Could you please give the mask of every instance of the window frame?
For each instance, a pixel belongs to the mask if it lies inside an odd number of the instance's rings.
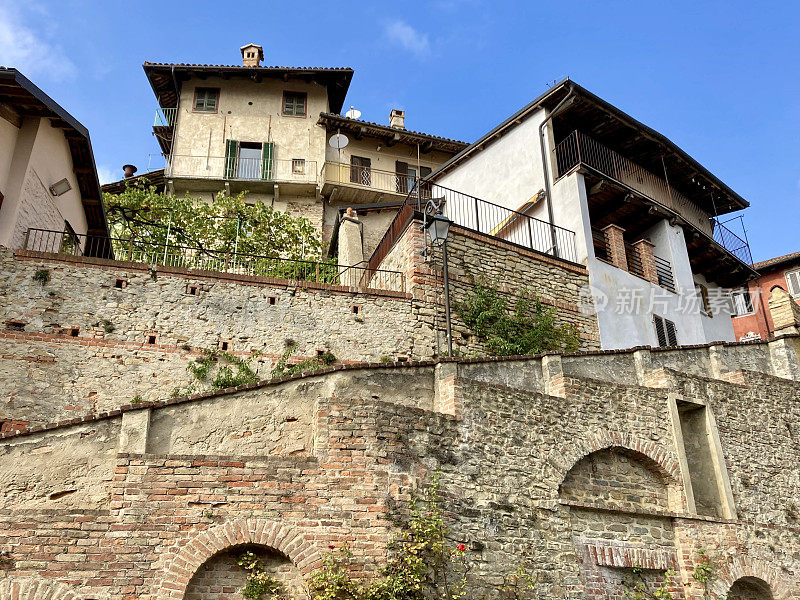
[[[292,158],[292,175],[306,175],[306,162],[305,158]]]
[[[787,285],[787,290],[793,298],[800,298],[800,268],[794,268],[784,272],[784,277],[786,281]],[[791,276],[795,276],[797,283],[797,288],[794,292],[792,289]]]
[[[199,86],[194,88],[194,95],[192,105],[192,112],[207,114],[218,114],[219,110],[220,88]],[[214,110],[202,109],[197,108],[198,90],[211,91],[216,91],[216,97],[215,106]]]
[[[755,314],[755,306],[753,302],[749,287],[731,291],[731,301],[733,310],[736,318],[740,317],[749,316]],[[749,309],[745,312],[740,313],[737,305],[736,296],[746,296],[749,300]],[[744,304],[745,309],[747,309],[748,304],[746,301]]]
[[[287,90],[284,90],[282,100],[282,116],[299,117],[303,118],[307,117],[308,111],[308,96],[307,92],[303,92]],[[303,114],[290,113],[292,114],[286,112],[286,101],[288,95],[294,95],[303,97]]]

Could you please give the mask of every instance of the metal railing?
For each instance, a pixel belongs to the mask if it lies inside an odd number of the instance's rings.
[[[423,204],[429,197],[441,203],[443,214],[459,226],[502,239],[526,248],[577,263],[577,256],[574,232],[500,205],[489,202],[482,199],[431,183],[423,183],[420,197]],[[409,201],[417,203],[416,187],[409,196]]]
[[[406,195],[413,189],[417,178],[414,176],[376,169],[367,167],[329,161],[324,164],[320,179],[327,183],[337,183],[368,188],[391,193]]]
[[[137,239],[127,239],[73,234],[62,231],[28,229],[24,249],[39,252],[77,256],[104,256],[118,260],[142,263],[153,266],[162,266],[291,280],[313,282],[384,291],[405,292],[405,275],[400,272],[369,268],[365,265],[345,266],[330,262],[303,260],[167,244]]]
[[[176,177],[254,181],[270,181],[306,183],[317,183],[317,161],[307,161],[303,159],[264,159],[257,157],[222,157],[173,154],[168,157],[164,175],[171,177]]]
[[[630,243],[624,242],[628,272],[641,278],[646,279],[644,268],[639,251]]]
[[[659,286],[660,286],[674,293],[676,293],[675,281],[671,264],[668,260],[655,255],[656,272]]]
[[[574,131],[554,148],[559,178],[578,165],[583,165],[643,195],[649,199],[677,213],[701,231],[709,235],[712,231],[710,216],[692,201],[668,184],[664,179],[653,174],[637,164],[579,131]]]
[[[417,194],[417,186],[411,191],[370,258],[369,263],[371,268],[377,268],[389,252],[409,221],[424,208],[424,204],[430,199],[439,203],[445,215],[460,227],[496,237],[520,246],[572,262],[577,262],[577,256],[574,232],[507,208],[423,180],[419,183],[421,192]]]
[[[748,243],[733,232],[723,224],[715,219],[713,225],[713,240],[743,262],[749,265],[753,265],[751,251]]]
[[[156,111],[153,127],[169,127],[175,125],[177,114],[177,108],[167,108],[159,107]]]

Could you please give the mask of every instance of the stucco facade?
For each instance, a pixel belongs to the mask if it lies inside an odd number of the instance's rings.
[[[548,111],[540,108],[511,119],[499,127],[504,130],[486,141],[480,140],[468,149],[477,148],[433,176],[436,184],[512,210],[524,210],[524,214],[539,220],[535,227],[546,231],[552,210],[552,223],[567,230],[569,252],[576,262],[587,267],[598,313],[601,342],[604,349],[626,348],[639,345],[658,345],[659,341],[654,323],[656,315],[673,323],[677,332],[677,343],[682,345],[735,340],[729,317],[733,310],[726,291],[711,277],[694,269],[687,248],[686,233],[690,228],[665,215],[633,238],[622,228],[618,229],[621,255],[639,252],[631,248],[636,241],[647,240],[649,261],[659,260],[663,273],[658,273],[654,264],[651,273],[632,268],[623,261],[615,262],[610,255],[598,257],[595,251],[598,236],[604,238],[596,223],[604,217],[593,207],[589,196],[603,193],[601,185],[587,182],[587,169],[577,168],[561,173],[555,150],[553,126]],[[651,188],[658,188],[658,181],[640,176],[628,193],[659,198]],[[530,235],[533,249],[551,253],[553,244],[549,236]],[[711,317],[696,288],[697,283],[704,286],[715,300]],[[711,235],[708,214],[697,226],[704,235]],[[543,164],[542,145],[544,149],[551,201],[546,198],[545,168]],[[457,211],[449,215],[457,221],[465,218]],[[474,217],[466,217],[472,227],[476,227]],[[626,185],[624,181],[614,183],[618,188]],[[528,244],[527,237],[522,235],[523,244]],[[544,137],[540,146],[540,127]]]

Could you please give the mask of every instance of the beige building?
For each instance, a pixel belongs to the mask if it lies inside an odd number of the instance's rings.
[[[107,245],[99,240],[108,236],[89,134],[85,127],[52,99],[14,68],[0,68],[0,245],[18,249],[27,245],[74,243],[88,254],[102,254]]]
[[[384,227],[372,236],[378,239],[418,176],[429,174],[465,147],[465,143],[406,130],[403,111],[393,109],[388,126],[340,116],[353,71],[348,68],[299,68],[260,66],[264,56],[261,47],[251,43],[241,48],[242,66],[144,63],[144,70],[160,104],[153,131],[166,158],[163,183],[171,194],[189,194],[209,200],[220,191],[233,194],[246,191],[251,200],[268,203],[278,209],[309,218],[323,233],[324,241],[333,240],[341,209],[357,204],[371,216],[364,222]],[[337,132],[347,137],[348,143],[344,148],[333,148],[328,142]]]

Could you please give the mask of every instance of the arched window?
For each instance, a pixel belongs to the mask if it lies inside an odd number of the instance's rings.
[[[729,591],[727,596],[727,600],[773,600],[773,595],[769,585],[764,581],[755,577],[743,577],[734,582]]]

